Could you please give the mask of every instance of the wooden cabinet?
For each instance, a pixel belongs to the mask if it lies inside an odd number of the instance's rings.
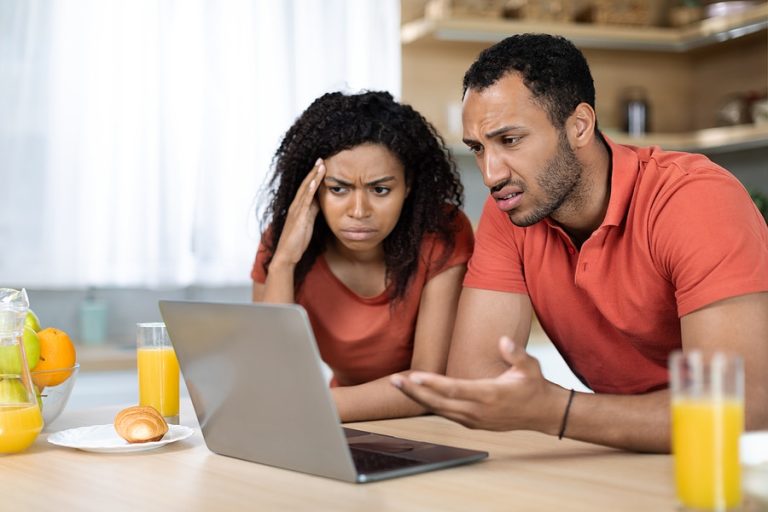
[[[402,24],[403,100],[411,104],[433,122],[457,152],[463,151],[460,143],[460,121],[456,117],[461,99],[461,83],[464,72],[483,49],[511,34],[527,32],[542,32],[563,35],[582,49],[590,64],[597,90],[596,108],[601,129],[618,142],[642,145],[657,144],[665,148],[711,153],[768,147],[768,123],[718,127],[717,112],[732,94],[753,91],[764,94],[768,88],[768,2],[742,14],[706,20],[686,28],[634,27],[560,23],[541,23],[487,19],[413,19]],[[622,123],[621,105],[624,92],[633,85],[644,88],[650,107],[650,132],[647,136],[630,138],[619,130]]]

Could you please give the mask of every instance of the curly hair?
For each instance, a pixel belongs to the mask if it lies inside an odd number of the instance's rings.
[[[484,50],[466,72],[463,79],[463,96],[470,89],[480,91],[494,84],[510,72],[517,72],[521,75],[523,82],[544,109],[555,127],[561,128],[579,103],[585,102],[595,109],[595,91],[593,79],[587,62],[581,51],[565,38],[546,34],[519,34],[507,38]]]
[[[390,300],[394,302],[403,298],[410,280],[418,267],[420,245],[426,234],[433,233],[446,242],[445,259],[454,245],[453,221],[463,200],[463,189],[459,175],[442,138],[428,121],[410,106],[396,102],[388,92],[369,91],[358,94],[328,93],[316,99],[301,115],[287,131],[272,160],[273,174],[269,182],[270,200],[263,217],[263,226],[271,226],[271,235],[264,240],[268,255],[264,262],[265,273],[273,256],[284,227],[288,210],[301,183],[319,158],[327,159],[342,151],[367,143],[379,144],[389,149],[403,166],[406,184],[410,189],[395,227],[383,242],[387,281],[394,284],[390,290]],[[334,236],[321,212],[316,218],[312,237],[308,247],[295,269],[294,280],[297,292],[317,257],[325,250],[327,242]]]

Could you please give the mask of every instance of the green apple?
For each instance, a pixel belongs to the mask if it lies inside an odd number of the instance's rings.
[[[22,403],[27,402],[27,396],[26,389],[18,379],[2,379],[0,382],[0,403]]]
[[[35,330],[25,325],[23,336],[23,343],[28,366],[31,371],[39,362],[41,354],[41,344],[38,336]]]
[[[6,345],[0,346],[0,378],[5,374],[12,375],[20,375],[20,352],[16,345]]]
[[[25,319],[25,326],[29,326],[33,330],[36,332],[40,330],[41,327],[38,316],[30,309],[27,312]]]
[[[40,358],[41,349],[39,338],[36,333],[32,328],[25,326],[22,339],[28,367],[30,369],[34,368],[37,364]],[[6,346],[0,346],[0,374],[20,374],[21,370],[18,357],[18,351],[15,345],[10,345]]]

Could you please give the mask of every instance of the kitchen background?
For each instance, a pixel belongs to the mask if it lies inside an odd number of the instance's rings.
[[[203,0],[120,3],[115,0],[71,2],[10,0],[0,3],[0,238],[0,281],[4,286],[25,287],[42,322],[68,331],[82,348],[80,358],[115,356],[107,349],[132,350],[135,322],[160,320],[157,304],[159,298],[235,301],[250,301],[249,270],[260,232],[255,212],[259,190],[280,136],[311,99],[328,90],[387,89],[422,112],[443,134],[457,160],[466,186],[466,211],[475,222],[487,194],[470,155],[460,144],[461,76],[479,51],[512,32],[551,32],[568,37],[584,50],[596,80],[598,121],[606,133],[619,142],[701,152],[732,171],[763,202],[768,187],[768,3],[659,0],[466,0],[213,2]]]

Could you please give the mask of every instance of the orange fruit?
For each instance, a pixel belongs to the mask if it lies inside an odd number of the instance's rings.
[[[72,373],[71,369],[76,363],[76,353],[74,345],[66,332],[50,327],[37,332],[40,343],[40,360],[32,370],[32,378],[35,384],[41,388],[48,386],[55,386],[65,381]],[[65,371],[50,371],[62,369]]]

